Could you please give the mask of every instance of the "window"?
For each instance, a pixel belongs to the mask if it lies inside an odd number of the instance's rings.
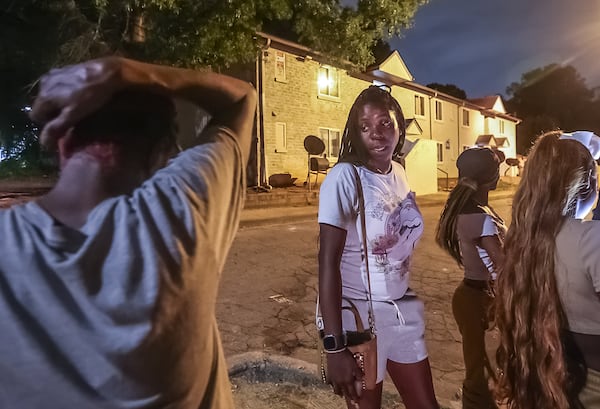
[[[287,144],[286,123],[278,122],[275,125],[275,152],[280,153],[287,152]]]
[[[500,134],[504,134],[505,130],[505,125],[504,121],[500,119],[499,122],[499,132]]]
[[[425,116],[425,99],[424,97],[419,95],[415,95],[415,115],[421,116]]]
[[[332,67],[324,66],[319,67],[318,82],[318,92],[319,96],[331,97],[336,99],[340,97],[339,87],[339,74],[338,70]]]
[[[438,142],[437,145],[437,159],[438,163],[440,163],[444,161],[444,147],[442,143]]]
[[[280,51],[275,51],[275,80],[285,82],[287,78],[286,77],[286,57],[284,52]]]
[[[337,157],[339,153],[340,147],[340,130],[336,129],[324,128],[319,128],[319,134],[321,138],[325,144],[325,153],[328,158],[333,157]]]
[[[442,103],[441,101],[435,101],[435,119],[439,121],[441,121],[443,120]]]
[[[467,109],[463,109],[462,112],[462,125],[466,127],[469,127],[470,125],[470,119],[469,115],[470,113]]]

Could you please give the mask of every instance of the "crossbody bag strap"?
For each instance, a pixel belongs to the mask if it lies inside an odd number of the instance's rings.
[[[363,189],[359,173],[355,165],[351,165],[354,173],[358,198],[359,212],[362,234],[362,260],[364,261],[367,278],[367,285],[368,289],[367,293],[368,307],[368,315],[369,327],[372,333],[375,334],[375,324],[371,292],[371,284],[369,267],[368,256],[368,247],[366,229],[366,219]]]

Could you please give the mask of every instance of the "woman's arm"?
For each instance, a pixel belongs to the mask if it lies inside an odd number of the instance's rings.
[[[501,271],[503,266],[504,260],[504,256],[503,247],[502,243],[500,239],[496,234],[492,236],[484,236],[479,239],[479,246],[485,250],[490,258],[493,264],[494,273],[499,274]]]
[[[346,239],[346,230],[328,224],[320,223],[319,272],[319,295],[321,312],[323,317],[325,334],[341,337],[343,333],[341,313],[342,301],[342,286],[340,268],[341,259]],[[346,396],[355,401],[359,398],[355,386],[356,380],[362,379],[362,375],[354,359],[348,350],[340,352],[327,354],[328,376],[336,394]]]

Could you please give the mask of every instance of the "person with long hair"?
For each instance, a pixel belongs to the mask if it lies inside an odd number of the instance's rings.
[[[539,409],[600,408],[600,253],[597,248],[600,241],[600,222],[582,220],[590,211],[597,196],[596,164],[592,155],[593,147],[589,140],[599,141],[598,137],[589,132],[581,131],[570,134],[555,132],[545,133],[536,142],[529,155],[520,184],[513,200],[512,221],[505,240],[505,263],[498,280],[496,303],[496,322],[500,332],[500,345],[497,351],[497,361],[500,371],[496,389],[497,397],[511,409]]]
[[[409,287],[410,259],[414,248],[423,233],[423,219],[417,207],[414,194],[410,191],[404,168],[393,159],[398,158],[405,138],[405,120],[400,106],[387,89],[371,86],[359,94],[350,110],[343,136],[338,162],[330,171],[321,187],[318,219],[320,226],[319,273],[320,306],[324,323],[324,333],[329,342],[324,346],[327,353],[328,377],[335,393],[345,396],[349,408],[380,408],[383,380],[387,370],[407,409],[438,409],[424,338],[424,307],[422,302]],[[357,391],[355,385],[363,376],[346,344],[345,332],[356,329],[353,313],[342,313],[342,305],[349,300],[357,307],[364,323],[368,320],[368,288],[365,264],[361,259],[362,231],[360,222],[357,187],[353,167],[358,171],[364,193],[366,230],[371,287],[370,297],[372,301],[377,338],[377,386],[372,390]]]
[[[462,409],[484,409],[496,407],[492,394],[488,386],[489,376],[493,375],[485,347],[485,332],[489,324],[489,310],[493,300],[493,282],[503,263],[502,245],[506,229],[504,222],[488,203],[489,191],[496,188],[499,177],[499,169],[500,159],[497,153],[488,148],[471,148],[462,152],[457,159],[459,174],[458,184],[450,193],[440,218],[436,233],[436,242],[442,248],[464,269],[464,278],[455,291],[452,300],[452,311],[462,337],[463,356],[465,367],[465,376],[462,392]]]

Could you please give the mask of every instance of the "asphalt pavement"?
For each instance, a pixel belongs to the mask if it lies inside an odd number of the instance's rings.
[[[344,403],[320,382],[317,342],[313,319],[317,279],[316,243],[317,237],[318,190],[294,187],[268,192],[248,191],[246,205],[241,215],[240,230],[232,248],[223,274],[217,306],[217,315],[237,407],[242,409],[309,408],[321,409],[343,407]],[[461,271],[433,242],[433,233],[430,227],[425,233],[415,253],[411,285],[425,301],[427,327],[426,338],[437,396],[444,408],[459,408],[459,390],[463,375],[460,335],[457,330],[449,308],[451,295],[461,276]],[[0,183],[0,208],[33,199],[49,189],[52,181]],[[416,197],[428,226],[433,226],[441,208],[447,199],[448,191]],[[490,202],[502,205],[502,216],[509,216],[509,203],[518,182],[517,178],[503,178],[498,190],[490,192]],[[403,407],[390,381],[386,379],[384,387],[383,409],[399,409]],[[490,333],[490,345],[494,344],[494,333]]]
[[[217,316],[230,372],[237,407],[249,409],[260,408],[325,408],[344,407],[343,402],[333,397],[329,389],[320,385],[318,342],[314,328],[314,306],[317,282],[316,246],[318,234],[317,216],[319,199],[310,204],[279,206],[260,208],[246,208],[242,213],[239,232],[229,256],[222,279],[217,308]],[[413,258],[411,280],[411,285],[426,303],[426,336],[436,393],[443,408],[460,408],[460,387],[464,375],[463,371],[461,338],[451,313],[451,296],[462,276],[462,270],[433,242],[434,226],[449,192],[441,192],[416,198],[424,217],[426,229]],[[510,202],[518,181],[510,178],[499,185],[500,189],[490,192],[490,202],[507,219],[510,212]],[[404,408],[389,379],[384,384],[384,409]],[[302,190],[293,190],[286,194],[301,196],[286,202],[303,203]],[[491,355],[496,341],[496,334],[492,331],[488,335]]]

